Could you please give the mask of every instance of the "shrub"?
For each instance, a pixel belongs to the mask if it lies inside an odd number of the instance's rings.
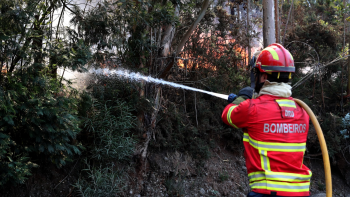
[[[79,121],[76,115],[75,98],[58,96],[59,90],[58,82],[54,80],[49,80],[43,77],[35,77],[27,73],[21,75],[17,74],[5,77],[5,83],[0,89],[0,161],[1,177],[8,177],[1,181],[1,186],[7,182],[18,183],[22,183],[30,173],[30,168],[35,165],[30,161],[36,160],[38,162],[45,160],[49,160],[59,167],[63,166],[70,157],[76,154],[80,154],[79,145],[71,143],[80,131],[79,126]],[[27,78],[30,78],[30,83]]]
[[[131,108],[124,101],[118,100],[101,103],[95,100],[93,103],[93,111],[88,119],[86,119],[85,124],[88,131],[93,133],[93,143],[89,147],[90,152],[93,159],[102,160],[115,159],[120,161],[130,157],[134,147],[135,141],[129,134],[130,130],[134,127],[134,118],[131,113]]]
[[[29,158],[25,156],[22,155],[24,154],[16,154],[10,150],[16,145],[15,142],[10,139],[10,136],[0,133],[0,174],[2,178],[0,181],[0,186],[2,186],[7,183],[17,184],[20,183],[24,183],[24,182],[27,178],[27,177],[31,175],[30,170],[33,167],[37,165],[29,161],[28,162]]]
[[[135,126],[136,118],[133,114],[134,108],[130,98],[134,96],[132,88],[124,83],[116,79],[111,79],[105,76],[98,76],[98,83],[91,85],[92,91],[91,93],[84,92],[80,97],[79,108],[79,113],[84,119],[82,126],[88,139],[83,140],[86,147],[87,157],[85,161],[85,168],[79,179],[74,185],[80,196],[115,196],[122,191],[126,181],[121,175],[125,173],[121,170],[115,170],[115,163],[122,163],[131,158],[136,142],[132,132]]]
[[[99,166],[101,167],[95,168],[90,166],[86,160],[85,162],[88,168],[83,170],[87,173],[87,177],[83,176],[79,178],[77,182],[73,185],[76,189],[79,195],[84,197],[87,196],[87,197],[92,196],[96,197],[115,196],[125,187],[125,182],[122,178],[122,171],[114,170],[114,166],[112,162],[105,167]]]
[[[78,104],[80,113],[85,116],[83,124],[83,127],[90,139],[87,141],[87,146],[90,159],[96,159],[99,161],[106,161],[112,159],[115,161],[126,161],[132,154],[136,141],[132,134],[132,130],[135,126],[136,118],[133,114],[136,102],[132,102],[135,95],[134,90],[130,85],[128,85],[117,79],[104,76],[97,76],[99,81],[95,84],[92,84],[89,88],[93,89],[91,93],[83,93],[81,97],[81,102]]]
[[[350,127],[350,115],[348,112],[344,118],[342,118],[342,125],[341,125],[343,129],[343,130],[340,131],[340,132],[344,139],[348,139],[349,137],[349,132],[348,128]]]

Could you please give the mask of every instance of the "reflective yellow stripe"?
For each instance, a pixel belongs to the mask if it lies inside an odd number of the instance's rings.
[[[309,171],[309,175],[305,175],[294,173],[277,172],[267,171],[259,171],[257,172],[249,173],[248,175],[250,183],[251,182],[253,182],[263,180],[270,180],[289,182],[301,182],[310,181],[312,175],[311,171]]]
[[[233,124],[231,118],[231,114],[233,110],[233,109],[237,107],[237,105],[230,107],[227,114],[227,120],[230,125],[236,128],[239,128],[237,126]]]
[[[243,140],[243,141],[248,142],[249,142],[249,134],[248,133],[244,133]]]
[[[269,181],[263,180],[265,181],[257,181],[259,182],[250,183],[251,188],[254,189],[262,189],[279,191],[292,192],[305,192],[309,191],[310,182],[300,183],[291,183],[281,182]]]
[[[296,105],[294,101],[293,100],[283,99],[277,99],[276,101],[280,107],[289,107],[296,108]]]
[[[249,144],[253,147],[260,150],[270,151],[287,152],[304,152],[306,148],[306,143],[284,143],[266,142],[258,141],[251,138],[248,133],[247,134],[249,138]],[[248,143],[248,140],[247,141]]]
[[[269,51],[273,58],[273,59],[278,60],[279,60],[279,57],[276,51],[271,47],[267,47],[263,50],[265,50]]]
[[[271,171],[269,159],[267,156],[267,151],[265,150],[259,150],[259,152],[261,160],[261,165],[262,169],[266,170]]]
[[[259,171],[257,172],[253,172],[248,174],[249,181],[250,183],[253,182],[262,180],[266,180],[265,171]]]

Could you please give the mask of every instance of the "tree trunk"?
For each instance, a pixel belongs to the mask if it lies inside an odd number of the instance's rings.
[[[344,64],[342,64],[341,69],[341,101],[340,105],[341,109],[341,112],[344,112],[343,107],[343,102],[344,104],[343,99],[344,99],[343,96],[343,91],[344,93],[343,86],[344,88],[343,83],[343,78]],[[346,35],[346,22],[345,11],[343,14],[343,28],[344,26],[343,35],[343,51],[345,51],[346,43],[346,39],[345,41]],[[343,9],[345,9],[346,4],[346,0],[343,0]],[[349,92],[347,89],[347,93],[349,94]],[[349,57],[348,60],[349,62]],[[349,82],[348,83],[349,85]]]
[[[164,32],[162,36],[160,50],[160,57],[165,57],[169,55],[170,53],[170,51],[171,43],[174,37],[175,31],[175,26],[174,24],[170,24],[166,26]],[[175,15],[178,16],[179,14],[179,7],[180,6],[176,5],[175,10]]]
[[[346,15],[345,11],[346,5],[346,0],[343,0],[344,11],[343,15],[344,27],[344,41],[343,46],[344,44],[343,48],[345,51],[346,44],[345,44],[346,28]],[[347,95],[350,95],[350,58],[348,57],[347,61],[348,67],[347,65],[348,73],[347,89]],[[349,47],[350,45],[350,39],[349,40]],[[349,38],[350,38],[350,34],[348,34]],[[343,95],[343,92],[342,93]]]
[[[145,126],[141,125],[145,132],[143,135],[145,139],[144,140],[138,149],[136,153],[139,157],[138,176],[138,189],[137,193],[141,192],[143,188],[143,181],[146,176],[147,156],[149,143],[152,138],[155,139],[155,135],[156,119],[158,113],[161,106],[161,86],[156,86],[155,88],[154,106],[153,108],[154,110],[151,115],[151,119],[149,125]],[[160,57],[165,57],[170,54],[171,46],[172,41],[174,37],[175,28],[175,24],[170,24],[165,27],[161,37],[160,43],[160,47],[158,53]],[[180,8],[179,5],[175,5],[175,13],[178,17]],[[138,116],[140,122],[143,122],[144,118],[143,113]],[[140,92],[140,96],[144,96],[144,87]],[[167,59],[163,59],[164,63],[162,64],[166,65]],[[142,83],[142,88],[144,85]],[[172,59],[172,63],[174,62]],[[164,74],[164,70],[163,72],[162,74]],[[171,66],[169,69],[170,70]]]
[[[350,59],[348,56],[348,64],[347,62],[348,66],[347,68],[348,70],[348,75],[347,90],[347,95],[350,95]],[[350,45],[350,39],[349,40],[349,47]],[[350,38],[350,34],[348,35],[349,37]]]
[[[43,68],[43,64],[42,66],[43,60],[42,48],[43,42],[43,30],[40,23],[39,15],[35,15],[35,19],[36,19],[34,23],[34,31],[37,36],[34,39],[33,37],[32,48],[34,51],[34,61],[35,73],[36,73],[40,72]]]
[[[209,7],[210,2],[209,0],[205,0],[202,5],[202,9],[197,18],[193,23],[189,29],[187,31],[180,41],[180,42],[177,47],[175,53],[175,57],[179,54],[190,36],[193,32],[197,26],[198,24],[204,16],[208,7]],[[174,64],[174,59],[173,59],[170,64],[166,67],[160,75],[160,78],[165,78],[170,70]]]
[[[264,48],[271,44],[276,42],[275,30],[274,15],[274,4],[273,0],[263,0],[263,36]]]
[[[276,37],[276,43],[280,43],[280,27],[279,12],[279,5],[278,0],[274,0],[275,20],[275,29],[276,33],[275,31]]]
[[[237,9],[237,21],[239,24],[240,20],[240,5],[238,2]]]
[[[285,39],[287,31],[289,19],[291,14],[294,3],[293,0],[292,0],[290,8],[287,19],[285,26],[283,38],[283,44],[282,42],[283,46],[285,43]]]
[[[247,0],[247,33],[248,37],[247,35],[248,39],[248,62],[250,61],[251,57],[251,53],[250,38],[250,16],[249,18],[250,10],[250,0]]]

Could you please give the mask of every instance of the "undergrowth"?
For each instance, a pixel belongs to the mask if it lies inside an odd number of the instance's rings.
[[[80,105],[84,109],[79,112],[84,117],[82,125],[84,131],[80,137],[85,143],[86,150],[85,152],[85,161],[83,164],[83,169],[78,180],[74,185],[78,194],[82,196],[114,196],[121,192],[126,185],[125,176],[126,174],[124,170],[120,169],[120,166],[125,165],[130,161],[137,141],[133,133],[136,125],[135,108],[136,102],[132,102],[133,93],[134,89],[121,81],[103,76],[99,76],[98,83],[93,84],[89,87],[93,90],[89,93],[83,93]]]

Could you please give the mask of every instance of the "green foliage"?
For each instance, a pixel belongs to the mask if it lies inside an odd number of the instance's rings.
[[[33,167],[37,167],[37,165],[29,161],[28,162],[29,158],[25,156],[23,156],[23,154],[12,152],[11,149],[16,145],[15,142],[10,139],[10,136],[0,133],[0,174],[2,178],[0,181],[0,186],[2,186],[8,183],[16,185],[14,184],[23,184],[27,177],[31,175],[30,170]]]
[[[81,154],[82,145],[76,141],[76,136],[80,133],[76,93],[74,90],[66,89],[56,77],[58,67],[69,68],[82,71],[84,65],[88,62],[91,55],[89,47],[83,41],[74,31],[68,32],[66,38],[59,41],[52,39],[52,26],[48,16],[61,6],[61,1],[40,1],[28,0],[10,1],[6,0],[0,2],[0,63],[1,71],[5,68],[5,73],[0,72],[0,173],[3,178],[0,185],[23,183],[31,174],[31,168],[49,162],[53,163],[58,167],[62,167],[76,155]]]
[[[85,144],[87,157],[85,161],[86,170],[84,168],[80,177],[74,186],[80,196],[115,196],[126,187],[125,172],[119,168],[116,171],[115,163],[121,164],[129,161],[135,148],[136,140],[132,133],[135,126],[135,116],[133,115],[135,103],[132,102],[135,97],[135,93],[133,88],[122,81],[104,76],[98,76],[98,82],[91,85],[92,92],[89,93],[85,92],[81,95],[79,104],[80,108],[79,114],[82,116],[83,120],[84,133],[82,133],[81,138]]]
[[[208,143],[206,141],[206,133],[204,132],[201,133],[196,127],[192,125],[194,122],[192,123],[193,120],[189,120],[186,116],[182,109],[178,109],[178,106],[173,103],[169,103],[168,110],[160,112],[159,118],[161,118],[158,124],[161,132],[157,132],[157,141],[151,143],[152,146],[160,148],[164,148],[172,150],[176,150],[185,151],[192,155],[194,158],[201,159],[206,159],[210,156]]]
[[[83,10],[78,6],[69,4],[69,12],[74,15],[72,21],[76,28],[62,30],[53,28],[50,15],[62,7],[62,1],[44,1],[24,0],[15,1],[5,0],[0,2],[0,65],[6,67],[7,75],[0,74],[0,173],[4,178],[0,183],[22,183],[30,174],[30,169],[35,166],[32,162],[40,164],[47,159],[61,167],[81,151],[81,142],[86,148],[86,174],[82,174],[75,186],[82,196],[108,196],[120,192],[118,186],[122,187],[121,178],[110,162],[124,162],[130,159],[137,140],[150,125],[149,120],[153,112],[154,85],[133,84],[105,77],[98,77],[97,83],[91,86],[92,92],[80,94],[77,100],[76,93],[65,90],[55,76],[57,68],[65,68],[77,71],[86,71],[87,64],[97,67],[124,68],[138,71],[157,78],[169,62],[171,55],[201,8],[201,1],[183,0],[160,1],[156,0],[133,1],[121,0],[101,2],[90,9]],[[175,63],[167,79],[183,83],[188,82],[192,86],[210,91],[222,93],[235,93],[249,84],[249,72],[245,64],[245,50],[248,45],[247,40],[257,37],[259,33],[253,30],[247,35],[245,21],[227,13],[221,4],[227,1],[219,1],[218,5],[210,6],[199,26],[192,34],[180,55],[186,64],[186,68],[182,68]],[[161,107],[156,120],[154,134],[149,146],[151,151],[164,150],[179,150],[188,153],[199,161],[209,158],[214,139],[223,139],[230,146],[241,145],[242,132],[224,125],[221,120],[221,112],[227,102],[204,94],[172,89],[162,88]],[[302,41],[314,46],[320,58],[320,64],[338,57],[341,46],[343,25],[341,19],[345,11],[342,7],[342,1],[307,1],[294,2],[294,8],[287,28],[286,43],[297,40]],[[325,132],[328,146],[332,157],[341,151],[348,139],[347,126],[334,120],[328,111],[343,117],[339,102],[343,84],[339,74],[341,64],[337,64],[324,71],[323,78],[314,77],[300,89],[293,90],[293,96],[300,97],[317,113]],[[159,56],[163,49],[163,39],[168,25],[176,26],[168,57]],[[310,61],[309,47],[293,46],[295,50],[291,50],[296,62]],[[166,183],[170,195],[183,195],[182,186],[170,179]],[[303,71],[311,63],[298,66],[293,83],[304,75]],[[289,7],[287,0],[283,6],[282,24],[286,24]],[[135,129],[138,114],[144,115],[143,124],[145,128]],[[180,14],[176,15],[175,4],[181,5]],[[344,111],[348,111],[350,104],[344,104]],[[226,179],[225,173],[220,175],[221,182]],[[260,19],[254,19],[253,26],[258,24]],[[322,80],[324,89],[317,88]],[[140,90],[144,90],[144,97],[140,98]],[[319,151],[316,147],[310,151]]]
[[[135,141],[132,137],[129,132],[134,126],[134,118],[131,113],[131,108],[124,102],[119,100],[115,100],[108,103],[108,101],[102,104],[96,101],[92,105],[93,112],[90,114],[90,118],[87,119],[84,124],[88,131],[93,133],[93,138],[94,142],[89,148],[92,159],[102,160],[106,160],[113,159],[120,161],[130,157],[134,147]]]
[[[85,130],[90,133],[93,142],[88,145],[88,151],[92,159],[96,159],[100,161],[105,160],[123,161],[129,158],[132,154],[136,141],[131,132],[134,127],[135,129],[135,116],[133,115],[135,103],[131,102],[130,97],[135,97],[135,95],[129,93],[134,90],[130,86],[126,86],[123,81],[116,79],[100,76],[98,83],[91,86],[92,90],[91,97],[85,93],[82,97],[82,101],[79,105],[83,107],[81,114],[86,114],[84,125]]]
[[[223,182],[228,180],[229,178],[229,176],[227,172],[226,171],[224,172],[220,172],[219,174],[219,178],[220,182]]]
[[[138,69],[142,61],[144,65],[152,53],[156,54],[158,49],[149,36],[149,28],[160,28],[168,24],[176,24],[178,20],[174,15],[174,5],[170,2],[163,4],[161,2],[148,0],[144,1],[130,1],[118,0],[116,1],[104,1],[97,6],[86,11],[81,10],[78,6],[74,7],[75,14],[72,20],[73,24],[77,26],[80,34],[83,34],[86,43],[92,45],[96,45],[97,51],[93,56],[96,63],[105,63],[106,58],[112,58],[117,57],[119,64],[124,64],[129,68]],[[103,54],[99,53],[103,50]],[[115,50],[110,50],[114,48]]]
[[[49,46],[50,47],[48,53],[51,59],[51,63],[54,64],[53,67],[62,67],[71,69],[73,71],[86,72],[87,70],[85,67],[91,57],[91,52],[89,46],[85,44],[85,42],[81,39],[76,38],[75,32],[73,31],[69,31],[69,33],[71,37],[74,42],[70,44],[64,41],[55,41],[50,43]]]
[[[60,167],[64,165],[69,158],[80,153],[80,144],[72,144],[72,141],[80,131],[79,126],[79,121],[76,115],[75,98],[71,98],[58,95],[58,84],[43,77],[37,77],[34,83],[23,83],[29,75],[20,77],[16,74],[13,76],[7,76],[7,82],[0,90],[0,125],[0,132],[2,135],[2,142],[7,141],[1,147],[0,158],[1,166],[7,166],[11,167],[10,164],[14,159],[19,173],[23,173],[23,176],[18,175],[18,182],[23,182],[23,177],[31,174],[28,170],[32,165],[30,161],[34,160],[48,160]],[[10,171],[2,173],[12,173]],[[26,155],[31,157],[24,157]]]
[[[343,119],[342,117],[342,123],[341,128],[342,126],[343,130],[340,130],[340,134],[342,135],[344,139],[349,139],[349,130],[348,130],[350,127],[350,115],[348,112]]]
[[[78,195],[85,197],[86,196],[102,197],[111,196],[115,196],[126,187],[126,183],[123,177],[123,170],[116,170],[113,163],[109,163],[105,165],[105,167],[99,166],[101,167],[94,167],[90,166],[86,160],[85,163],[87,165],[87,169],[84,169],[83,172],[86,172],[86,176],[81,176],[78,180],[73,186],[76,188]]]

